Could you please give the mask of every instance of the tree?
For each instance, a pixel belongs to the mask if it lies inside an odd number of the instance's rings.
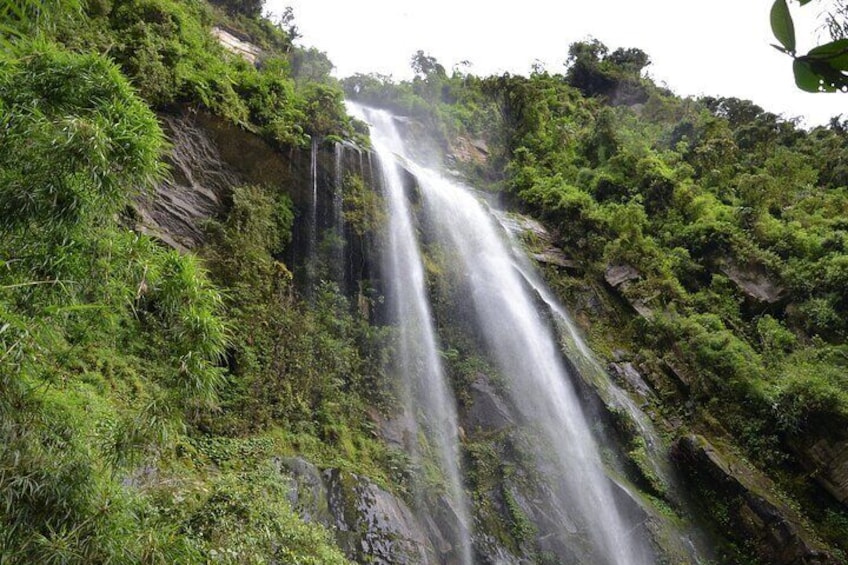
[[[570,47],[567,63],[568,69],[566,76],[567,82],[578,89],[586,96],[606,96],[612,105],[630,105],[644,102],[647,98],[647,93],[641,83],[641,72],[650,62],[648,55],[641,50],[636,48],[624,49],[619,48],[610,54],[608,48],[595,38],[587,41],[573,43]]]
[[[794,23],[786,0],[775,0],[770,13],[770,18],[772,30],[780,45],[773,45],[776,49],[793,57],[793,70],[796,84],[800,89],[810,92],[834,92],[839,91],[848,92],[848,38],[846,34],[848,27],[848,4],[845,0],[834,0],[833,4],[836,8],[825,13],[825,24],[830,33],[832,41],[815,47],[805,55],[797,55]],[[809,4],[812,0],[797,0],[802,7]]]
[[[411,60],[411,66],[413,70],[418,78],[429,79],[432,77],[441,78],[446,78],[446,73],[445,69],[434,57],[426,55],[422,50],[418,50]]]

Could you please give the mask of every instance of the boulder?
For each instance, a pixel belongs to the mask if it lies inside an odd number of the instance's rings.
[[[332,531],[338,544],[351,560],[376,564],[441,564],[453,549],[437,524],[423,524],[404,501],[366,478],[343,470],[331,468],[322,471],[304,459],[293,457],[277,457],[274,463],[289,483],[289,502],[306,521],[317,521]]]

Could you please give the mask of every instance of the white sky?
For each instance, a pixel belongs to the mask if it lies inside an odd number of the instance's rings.
[[[395,79],[411,78],[410,59],[419,48],[436,59],[449,71],[463,59],[471,62],[470,72],[481,75],[505,72],[527,74],[534,62],[541,62],[549,72],[562,72],[570,43],[593,36],[611,48],[638,47],[647,52],[653,62],[647,72],[659,85],[664,83],[679,95],[719,95],[750,99],[765,109],[788,117],[803,116],[807,125],[825,124],[832,115],[848,112],[848,94],[812,94],[798,91],[792,78],[791,59],[768,45],[775,42],[769,27],[770,0],[521,0],[515,2],[476,0],[267,0],[265,9],[278,13],[286,6],[292,6],[303,45],[325,51],[336,67],[335,74],[341,78],[357,72],[392,75]],[[799,53],[814,47],[819,35],[812,20],[819,10],[816,1],[802,9],[793,1],[790,7],[795,18]]]

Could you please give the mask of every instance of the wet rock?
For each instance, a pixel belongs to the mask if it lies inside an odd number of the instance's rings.
[[[629,362],[623,363],[611,363],[610,367],[618,378],[629,385],[629,388],[645,399],[647,399],[652,395],[652,391],[649,385],[647,384],[633,364]]]
[[[681,438],[672,446],[672,454],[678,466],[692,481],[695,486],[722,497],[729,522],[725,533],[735,538],[738,543],[755,548],[761,559],[772,564],[838,564],[837,559],[803,526],[803,518],[792,508],[775,495],[775,485],[767,477],[744,461],[727,452],[723,452],[703,437],[694,435]]]
[[[336,469],[329,469],[322,474],[327,488],[330,512],[333,517],[338,542],[344,551],[353,559],[378,564],[417,564],[436,563],[435,551],[424,528],[418,521],[405,503],[365,478]]]
[[[281,457],[274,460],[277,469],[289,477],[289,501],[292,506],[301,516],[305,521],[314,521],[326,525],[331,523],[332,516],[330,515],[326,487],[320,471],[314,465],[299,457]]]
[[[514,555],[505,548],[500,545],[492,536],[485,535],[480,537],[476,546],[478,562],[495,565],[530,565],[534,563],[531,559],[524,558]]]
[[[579,264],[575,261],[569,258],[560,250],[554,247],[550,247],[538,253],[533,253],[529,256],[534,260],[540,263],[551,265],[574,271],[579,269]]]
[[[507,405],[490,384],[488,377],[479,373],[470,388],[472,402],[467,414],[468,426],[470,430],[481,429],[487,431],[496,431],[515,425],[515,419]]]
[[[532,250],[528,254],[535,261],[543,264],[556,266],[571,271],[577,271],[581,270],[580,264],[569,257],[559,248],[554,243],[555,237],[538,221],[527,216],[513,213],[502,213],[495,213],[500,222],[512,235],[525,241]]]
[[[442,562],[441,556],[453,550],[435,523],[427,527],[419,521],[405,502],[366,478],[338,469],[320,470],[309,462],[297,457],[285,458],[274,459],[275,464],[289,483],[290,502],[305,520],[321,523],[333,532],[339,545],[349,558],[357,561],[378,564],[434,564]]]
[[[378,435],[386,441],[390,446],[402,449],[411,452],[415,445],[416,423],[412,415],[405,411],[396,414],[391,417],[387,417],[375,411],[370,411],[369,416],[376,426]]]

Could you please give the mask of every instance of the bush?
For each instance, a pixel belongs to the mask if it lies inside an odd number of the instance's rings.
[[[13,54],[0,55],[0,106],[4,109],[0,125],[5,134],[0,138],[0,229],[7,233],[21,229],[59,230],[65,233],[72,228],[107,220],[126,205],[130,197],[163,172],[159,157],[163,147],[163,136],[154,115],[136,96],[115,65],[98,55],[71,55],[45,42],[19,44]]]

